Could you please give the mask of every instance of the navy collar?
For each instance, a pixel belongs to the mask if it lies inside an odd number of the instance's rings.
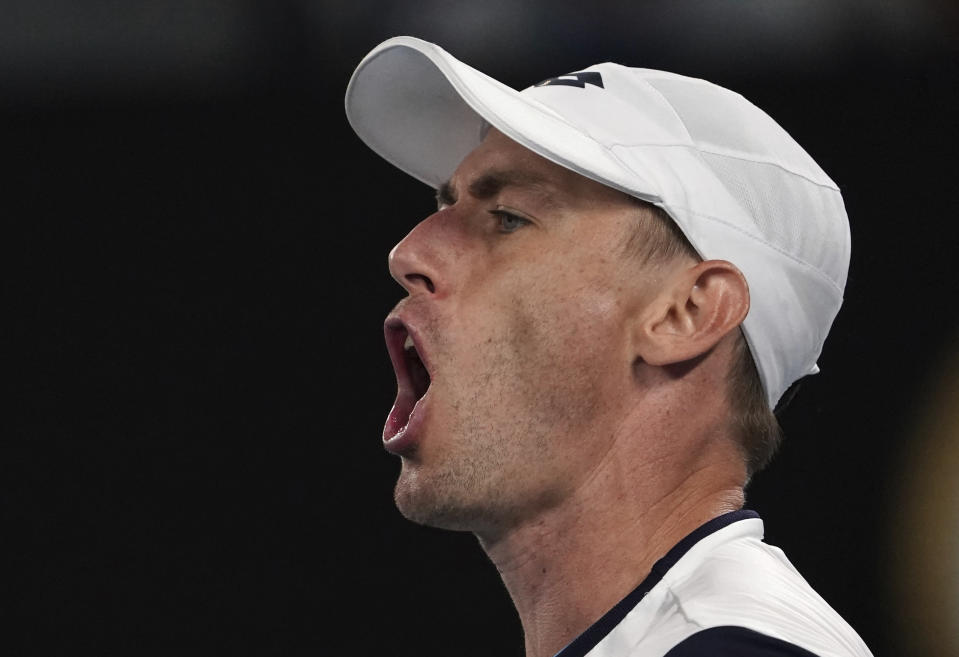
[[[748,519],[759,518],[759,514],[751,510],[738,510],[723,514],[703,524],[677,543],[668,553],[654,564],[649,574],[642,583],[558,653],[554,657],[583,657],[620,623],[625,617],[663,577],[694,545],[707,536],[735,522]]]

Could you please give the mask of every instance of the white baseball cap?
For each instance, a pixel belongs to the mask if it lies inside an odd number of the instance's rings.
[[[365,57],[354,72],[346,92],[346,112],[353,129],[368,146],[398,168],[435,188],[448,180],[463,158],[478,146],[489,125],[539,155],[580,174],[660,207],[673,219],[702,258],[728,260],[741,270],[749,284],[751,307],[742,327],[772,409],[793,381],[818,371],[816,361],[842,301],[850,257],[850,231],[840,190],[807,153],[767,114],[738,94],[707,81],[656,70],[602,63],[517,91],[464,64],[436,45],[403,35],[382,42]]]

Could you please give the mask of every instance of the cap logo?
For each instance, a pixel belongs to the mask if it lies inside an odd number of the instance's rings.
[[[599,72],[585,71],[587,72],[577,72],[546,79],[534,85],[535,87],[561,85],[581,88],[585,88],[586,84],[591,84],[600,88],[604,88],[602,77]]]

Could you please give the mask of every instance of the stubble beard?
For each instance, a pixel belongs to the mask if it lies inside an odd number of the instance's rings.
[[[516,512],[517,496],[524,497],[521,468],[516,467],[524,461],[542,461],[548,457],[545,436],[541,435],[542,427],[531,426],[526,412],[505,412],[502,396],[508,394],[505,374],[496,366],[468,385],[462,395],[449,406],[454,422],[440,439],[445,446],[441,454],[431,453],[434,459],[425,464],[414,455],[404,460],[395,491],[396,504],[405,517],[417,523],[450,530],[488,532],[509,523]],[[512,423],[503,421],[508,415],[516,419]]]
[[[402,514],[411,521],[435,527],[491,535],[500,534],[533,515],[559,503],[571,482],[561,476],[564,441],[581,438],[601,401],[597,386],[591,381],[557,371],[556,363],[569,364],[568,345],[544,322],[528,311],[515,315],[508,331],[483,346],[485,369],[453,390],[441,387],[453,422],[441,440],[447,447],[435,462],[423,463],[414,456],[404,460],[395,491],[395,501]]]

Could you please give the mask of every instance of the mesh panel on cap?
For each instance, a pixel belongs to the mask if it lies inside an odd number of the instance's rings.
[[[844,214],[837,189],[816,163],[772,118],[738,94],[723,88],[697,80],[658,79],[649,81],[664,97],[682,121],[698,149],[703,160],[745,211],[751,223],[739,227],[763,241],[818,270],[840,288],[844,285],[848,250],[841,248],[822,248],[824,236],[835,236],[836,241],[843,240],[836,220],[838,212]]]
[[[842,249],[822,249],[822,236],[834,233],[835,209],[822,206],[824,197],[819,194],[810,194],[807,186],[814,184],[801,177],[786,173],[774,165],[707,153],[700,153],[703,159],[755,222],[761,239],[824,273],[841,271],[844,265]],[[837,285],[843,284],[833,276],[825,274]]]

